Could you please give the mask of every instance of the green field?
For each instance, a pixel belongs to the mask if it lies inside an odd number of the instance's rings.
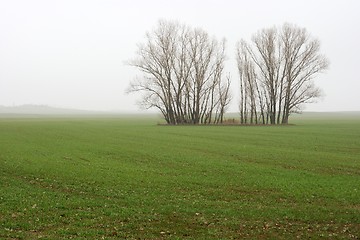
[[[297,238],[328,239],[360,239],[360,115],[342,114],[304,114],[290,120],[296,125],[283,126],[157,126],[158,119],[153,117],[98,117],[90,118],[50,117],[0,118],[0,239],[205,239],[293,239]]]

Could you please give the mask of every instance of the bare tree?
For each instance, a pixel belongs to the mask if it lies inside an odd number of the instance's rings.
[[[195,124],[208,124],[218,122],[217,119],[222,119],[230,98],[229,90],[230,80],[223,78],[225,55],[225,41],[218,42],[215,38],[211,38],[206,32],[200,29],[194,29],[176,22],[160,21],[157,28],[151,32],[146,34],[147,43],[139,45],[137,53],[138,57],[130,62],[130,65],[135,66],[144,73],[143,78],[132,81],[128,92],[140,91],[144,92],[143,98],[141,104],[147,108],[155,107],[160,110],[168,124],[186,124],[190,123]],[[216,114],[221,114],[219,118]]]
[[[240,93],[241,97],[240,104],[240,121],[242,124],[251,123],[258,123],[258,115],[264,116],[264,108],[262,96],[259,90],[258,82],[254,64],[248,52],[249,48],[245,41],[238,42],[237,51],[237,59],[238,69],[240,80]]]
[[[302,104],[311,102],[315,99],[320,96],[320,91],[313,83],[313,78],[328,67],[328,61],[325,56],[320,54],[320,45],[318,40],[311,37],[305,29],[289,24],[285,24],[280,28],[274,28],[264,29],[253,35],[252,41],[251,45],[242,40],[238,45],[237,50],[237,56],[238,68],[240,76],[241,100],[242,102],[240,108],[241,122],[246,123],[247,119],[243,117],[249,112],[246,106],[250,106],[250,117],[251,121],[259,110],[261,123],[267,122],[269,118],[271,124],[287,124],[290,114],[299,110]],[[256,97],[257,102],[253,101]]]
[[[283,49],[282,51],[284,56],[285,74],[283,114],[282,123],[288,123],[288,119],[291,112],[298,110],[301,104],[310,102],[320,96],[320,90],[314,84],[312,80],[316,75],[316,74],[321,72],[328,68],[329,63],[325,56],[320,54],[320,43],[317,39],[313,39],[304,28],[299,28],[293,25],[288,24],[284,24],[281,33],[281,42]]]

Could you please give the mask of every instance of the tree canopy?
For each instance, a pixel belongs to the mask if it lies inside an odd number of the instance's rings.
[[[221,41],[209,36],[204,30],[183,25],[176,22],[166,21],[160,21],[156,29],[146,34],[146,42],[138,46],[137,58],[129,63],[141,70],[144,74],[143,78],[133,81],[128,91],[143,91],[144,93],[141,104],[146,108],[150,108],[154,107],[160,110],[168,124],[205,124],[222,122],[226,108],[230,101],[230,79],[224,76],[225,46],[225,40]]]
[[[146,108],[158,108],[168,124],[200,124],[223,123],[224,115],[231,100],[230,87],[230,77],[224,75],[225,51],[225,40],[219,41],[203,30],[174,22],[165,20],[159,22],[156,28],[152,31],[147,33],[145,42],[138,45],[137,57],[130,61],[130,65],[134,66],[142,72],[143,76],[132,81],[129,88],[128,92],[143,91],[141,105]],[[240,123],[245,124],[287,124],[290,114],[301,109],[302,104],[312,102],[320,96],[321,90],[314,85],[313,78],[328,68],[329,63],[325,56],[320,53],[320,42],[309,34],[306,29],[289,24],[283,26],[263,29],[254,34],[250,43],[240,39],[236,47],[236,57],[240,83]]]
[[[284,24],[283,27],[263,29],[253,35],[251,44],[241,39],[237,46],[237,61],[240,80],[240,109],[241,123],[258,123],[287,124],[291,113],[299,111],[302,104],[311,102],[315,99],[320,96],[321,90],[314,85],[313,80],[316,75],[327,69],[329,63],[325,56],[320,53],[320,42],[316,39],[310,36],[305,29],[289,24]]]

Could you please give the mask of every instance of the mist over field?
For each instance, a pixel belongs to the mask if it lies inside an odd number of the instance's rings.
[[[141,100],[141,94],[124,94],[132,79],[141,78],[141,73],[127,63],[136,57],[137,48],[146,38],[146,32],[152,32],[160,19],[171,20],[196,28],[200,28],[220,40],[226,37],[226,67],[225,72],[231,75],[231,93],[233,97],[228,112],[239,112],[239,78],[236,65],[236,44],[240,39],[251,40],[253,34],[262,29],[289,23],[305,28],[320,41],[322,53],[327,56],[330,62],[329,71],[315,79],[315,84],[322,89],[323,96],[314,104],[305,104],[304,111],[360,111],[360,104],[357,100],[359,83],[356,78],[359,67],[359,53],[360,31],[352,25],[359,21],[359,2],[354,0],[346,1],[288,1],[278,0],[270,2],[259,0],[250,2],[236,1],[198,1],[194,2],[184,1],[120,1],[64,1],[58,2],[39,0],[31,1],[15,0],[13,1],[0,1],[0,106],[43,105],[60,108],[102,111],[119,111],[128,112],[139,111],[138,101]]]

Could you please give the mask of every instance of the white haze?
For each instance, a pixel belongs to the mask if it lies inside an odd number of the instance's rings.
[[[324,96],[318,103],[305,106],[307,111],[360,111],[360,102],[359,98],[360,80],[358,76],[360,49],[360,2],[356,0],[329,1],[317,0],[287,1],[283,0],[271,1],[238,1],[234,0],[210,1],[180,0],[172,1],[158,0],[152,1],[138,0],[118,1],[104,0],[0,0],[0,105],[9,106],[27,104],[39,104],[57,107],[107,111],[112,110],[131,112],[139,110],[136,104],[141,94],[126,95],[125,91],[133,77],[142,75],[135,69],[126,65],[126,61],[135,57],[138,42],[143,42],[145,33],[155,27],[159,19],[177,20],[182,23],[202,28],[219,39],[225,37],[227,41],[227,71],[231,73],[233,100],[229,111],[238,111],[237,102],[239,98],[237,94],[238,82],[235,61],[235,43],[242,38],[249,40],[252,34],[260,29],[289,22],[305,28],[321,41],[322,52],[329,58],[331,64],[329,70],[315,79],[315,83],[323,89]]]

